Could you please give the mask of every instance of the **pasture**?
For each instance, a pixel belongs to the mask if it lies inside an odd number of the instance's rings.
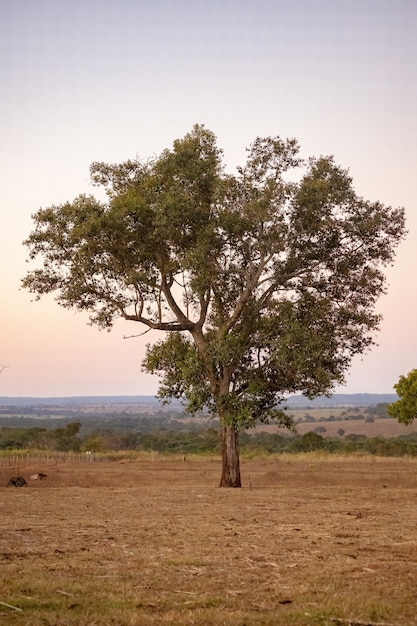
[[[337,432],[341,427],[345,432],[345,436],[354,433],[358,435],[363,435],[369,438],[376,437],[393,438],[410,435],[417,432],[417,419],[411,425],[405,425],[392,418],[381,419],[376,417],[373,422],[367,422],[363,419],[357,420],[326,421],[324,418],[328,417],[328,414],[337,414],[336,412],[324,409],[314,409],[307,412],[316,420],[313,422],[300,422],[296,424],[296,432],[302,435],[307,432],[312,431],[319,426],[326,427],[326,432],[322,434],[326,437],[337,437]],[[289,434],[285,429],[277,430],[277,426],[272,424],[268,425],[260,424],[255,429],[273,433],[279,432],[282,434]],[[303,416],[301,415],[307,411],[290,411],[290,414],[296,419]]]
[[[333,457],[309,454],[242,461],[243,489],[217,489],[220,472],[220,460],[143,456],[125,462],[59,463],[48,466],[22,465],[18,472],[27,479],[29,485],[19,488],[5,486],[13,473],[8,467],[0,467],[0,624],[37,626],[194,624],[203,626],[318,625],[413,625],[417,624],[417,460],[364,457]],[[47,473],[47,479],[31,481],[29,477],[39,471]]]

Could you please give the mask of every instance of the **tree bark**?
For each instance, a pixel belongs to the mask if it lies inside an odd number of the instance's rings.
[[[239,444],[238,432],[234,426],[226,425],[221,425],[220,429],[222,449],[222,473],[219,487],[224,487],[241,488]]]

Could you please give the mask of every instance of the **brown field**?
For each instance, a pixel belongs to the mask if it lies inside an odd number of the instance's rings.
[[[345,436],[352,433],[364,435],[369,438],[373,437],[394,438],[403,435],[408,435],[417,432],[417,420],[407,426],[393,419],[383,419],[375,418],[374,422],[369,423],[364,420],[346,420],[330,422],[326,421],[321,421],[320,417],[327,417],[326,413],[337,415],[335,411],[323,409],[315,409],[308,411],[299,412],[289,411],[295,418],[301,417],[307,412],[317,421],[313,422],[302,422],[297,424],[296,432],[301,435],[307,432],[312,431],[319,426],[325,427],[326,431],[322,436],[337,437],[337,432],[341,427],[345,432]],[[259,425],[255,429],[273,433],[280,432],[286,434],[287,430],[278,430],[276,425]]]
[[[22,488],[4,487],[13,473],[10,468],[0,467],[0,624],[29,626],[190,624],[238,626],[265,625],[417,625],[417,460],[311,455],[245,460],[242,465],[244,488],[237,490],[218,489],[219,460],[144,458],[130,462],[64,463],[47,467],[23,466],[18,470],[30,483]],[[28,476],[39,470],[49,475],[44,481],[29,481]]]

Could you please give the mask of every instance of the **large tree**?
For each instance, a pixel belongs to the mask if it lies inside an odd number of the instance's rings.
[[[353,356],[369,349],[381,317],[374,311],[377,299],[385,290],[384,267],[392,263],[396,246],[405,234],[404,211],[357,197],[348,172],[336,165],[332,156],[300,160],[297,141],[258,137],[248,150],[246,163],[233,174],[225,173],[214,133],[197,124],[185,137],[150,161],[128,161],[121,164],[92,163],[91,170],[92,183],[106,188],[108,200],[101,203],[92,196],[81,195],[72,202],[39,210],[33,217],[36,226],[26,241],[32,259],[40,255],[44,265],[27,273],[22,284],[38,296],[55,291],[58,303],[65,307],[89,311],[91,322],[108,330],[119,317],[165,333],[161,340],[148,347],[143,369],[161,376],[160,397],[184,399],[190,412],[206,408],[219,417],[222,449],[221,487],[241,487],[238,432],[254,425],[257,421],[274,419],[289,427],[291,421],[279,407],[287,394],[298,392],[310,397],[330,392],[335,385],[342,383]]]

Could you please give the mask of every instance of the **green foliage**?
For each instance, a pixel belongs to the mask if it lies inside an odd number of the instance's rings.
[[[237,431],[254,425],[258,420],[273,420],[290,428],[292,419],[278,407],[288,393],[302,393],[310,398],[331,391],[334,385],[342,383],[353,356],[370,348],[381,317],[374,312],[376,300],[385,290],[384,266],[393,262],[396,247],[405,234],[404,211],[357,197],[348,172],[336,165],[332,156],[301,161],[295,139],[257,138],[248,150],[246,163],[233,175],[224,173],[221,153],[212,132],[199,125],[156,158],[145,162],[129,161],[116,166],[97,162],[90,167],[93,184],[104,186],[109,200],[100,203],[91,196],[80,196],[72,202],[39,210],[33,217],[36,226],[26,241],[31,259],[40,256],[44,265],[27,273],[22,285],[38,296],[52,292],[61,306],[89,312],[91,322],[107,330],[120,317],[169,334],[149,347],[142,367],[161,377],[160,397],[184,399],[191,413],[206,407]],[[287,180],[294,169],[298,183]]]
[[[183,432],[181,433],[169,431],[160,431],[156,433],[143,436],[137,449],[146,450],[152,450],[167,453],[185,454],[202,453],[219,453],[220,443],[218,432],[212,429],[198,432]]]
[[[392,403],[387,406],[388,414],[405,424],[410,424],[417,416],[417,369],[414,369],[407,374],[407,376],[400,376],[399,382],[394,387],[400,399],[396,402]]]
[[[45,449],[61,451],[80,451],[81,439],[77,436],[82,425],[78,422],[74,423],[69,423],[64,427],[49,430],[37,427],[33,428],[18,428],[0,427],[0,449]]]
[[[389,418],[387,411],[388,404],[386,403],[379,403],[379,404],[372,406],[370,406],[366,408],[366,412],[368,415],[376,417],[380,419],[383,418]]]
[[[313,431],[311,431],[306,433],[300,437],[295,438],[291,443],[290,450],[292,452],[306,452],[318,450],[326,448],[326,443],[324,438],[319,434]]]
[[[124,430],[102,427],[82,435],[75,435],[76,439],[70,443],[63,435],[68,429],[20,428],[0,427],[0,451],[23,450],[39,450],[60,451],[106,453],[131,450],[138,451],[152,451],[168,454],[188,455],[193,454],[220,454],[220,438],[216,428],[207,428],[206,422],[190,424],[173,420],[148,419],[142,418],[139,430],[135,421],[124,425]],[[366,454],[391,457],[417,456],[417,433],[390,439],[380,437],[368,438],[364,435],[350,434],[343,439],[344,431],[340,429],[337,438],[327,437],[313,431],[303,434],[305,435],[272,433],[256,430],[242,431],[240,435],[240,449],[247,455],[254,456],[266,454],[294,454],[302,452],[318,452],[352,454]]]
[[[38,428],[32,428],[26,429],[11,427],[2,427],[0,430],[0,449],[24,449],[32,446],[37,447],[37,443],[42,440],[46,429]]]
[[[186,408],[191,413],[207,408],[214,410],[209,384],[206,380],[203,362],[193,344],[181,333],[169,334],[166,339],[156,343],[152,348],[148,347],[146,362],[146,370],[151,373],[166,372],[163,381],[159,388],[158,396],[166,402],[171,398],[181,398],[187,395],[188,403]]]

